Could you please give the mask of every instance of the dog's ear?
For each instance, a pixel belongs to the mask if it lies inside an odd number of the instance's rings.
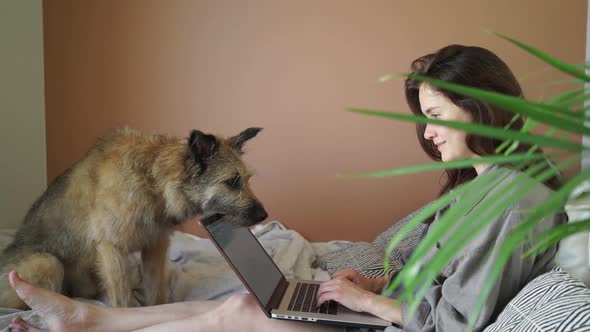
[[[243,146],[246,141],[256,136],[262,129],[263,128],[253,127],[252,127],[245,130],[239,134],[230,138],[229,141],[232,146],[237,149],[241,152]]]
[[[192,130],[188,139],[188,143],[190,152],[195,162],[200,165],[202,173],[206,167],[207,160],[214,156],[218,149],[218,146],[216,137],[212,135],[206,134],[198,130]]]

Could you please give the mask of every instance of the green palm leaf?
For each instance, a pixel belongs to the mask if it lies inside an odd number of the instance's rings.
[[[551,246],[555,244],[561,240],[572,235],[582,232],[586,232],[590,231],[590,218],[571,223],[560,225],[535,236],[530,242],[536,242],[534,246],[525,253],[526,256],[536,254],[545,250]]]
[[[410,291],[421,284],[413,282],[420,273],[420,269],[422,258],[435,246],[437,241],[445,235],[454,231],[457,225],[452,223],[460,216],[468,212],[471,207],[485,196],[485,194],[505,178],[498,178],[489,173],[478,179],[479,186],[474,186],[472,182],[466,184],[461,188],[461,192],[455,198],[461,197],[461,199],[455,199],[456,203],[434,224],[431,225],[426,235],[415,248],[413,254],[406,263],[406,268],[400,271],[394,280],[387,289],[388,294],[393,291],[403,284],[407,293],[402,294],[401,300],[409,299],[413,295]]]
[[[510,139],[543,146],[560,148],[575,151],[580,151],[585,148],[581,145],[566,140],[525,133],[514,130],[507,130],[502,128],[498,128],[477,124],[453,121],[447,121],[406,114],[397,113],[355,108],[351,108],[349,111],[361,114],[383,117],[405,121],[426,124],[431,123],[462,130],[469,133],[501,139]]]
[[[577,89],[569,91],[568,91],[558,96],[553,98],[549,103],[554,104],[559,104],[563,102],[569,101],[574,98],[579,96],[579,95],[584,93],[585,89],[583,88],[579,88],[581,89]]]
[[[503,214],[516,200],[521,198],[534,187],[539,185],[540,182],[554,175],[559,170],[555,169],[547,169],[539,175],[532,178],[522,176],[502,188],[503,190],[491,195],[487,202],[492,202],[488,204],[483,204],[467,218],[462,225],[457,227],[457,231],[450,234],[448,242],[432,259],[435,264],[430,264],[422,271],[422,275],[416,277],[414,283],[418,284],[422,281],[426,292],[427,288],[426,285],[431,280],[449,263],[454,253],[459,251],[487,226],[493,220],[495,220]],[[531,175],[544,168],[544,165],[539,163],[536,167],[533,167],[525,173]],[[578,158],[571,158],[569,164],[573,162]],[[476,311],[472,314],[477,316],[480,313]],[[424,294],[417,293],[417,297],[423,296]]]
[[[590,94],[584,94],[578,96],[569,98],[558,103],[560,107],[565,107],[570,108],[574,106],[580,105],[589,100],[590,100]],[[578,116],[583,115],[582,113],[572,113]]]
[[[532,161],[544,159],[547,157],[543,154],[538,153],[536,154],[520,153],[520,154],[485,156],[480,158],[451,161],[442,163],[442,162],[431,163],[390,170],[374,172],[350,174],[345,176],[356,178],[377,178],[381,177],[402,175],[422,172],[426,171],[430,171],[451,169],[468,168],[478,164],[510,164],[525,161]]]
[[[579,185],[590,178],[590,169],[584,171],[567,183],[550,197],[529,217],[525,220],[521,222],[501,244],[499,249],[500,253],[488,278],[482,289],[482,293],[480,298],[475,307],[475,312],[479,312],[504,266],[514,250],[531,232],[538,223],[545,217],[558,212],[562,209],[565,203],[573,190]],[[472,329],[476,317],[470,317],[470,329]]]
[[[497,93],[470,87],[463,86],[447,82],[418,75],[411,74],[407,76],[419,80],[440,88],[484,101],[498,106],[506,110],[526,116],[538,121],[570,132],[589,135],[590,133],[590,128],[585,127],[583,123],[579,121],[576,113],[564,107],[560,107],[556,105],[536,102],[517,97]]]
[[[422,209],[398,231],[392,238],[386,250],[386,257],[389,257],[394,249],[409,232],[420,223],[422,223],[432,216],[439,210],[446,206],[460,195],[464,193],[467,188],[467,183],[459,186],[454,190],[447,193],[429,204]],[[389,273],[389,260],[385,258],[384,265],[384,269],[386,273]],[[403,272],[406,268],[404,266]],[[392,287],[391,290],[395,288],[396,287]]]
[[[490,32],[493,34],[512,43],[521,48],[557,69],[563,72],[582,80],[586,82],[590,82],[590,76],[586,75],[584,71],[580,70],[574,65],[567,64],[562,62],[547,54],[530,46],[506,36],[495,32]]]
[[[419,275],[400,275],[407,280],[403,282],[406,289],[421,289],[416,293],[406,292],[401,297],[409,301],[411,313],[416,308],[430,286],[432,279],[437,276],[444,266],[448,265],[454,254],[464,246],[486,226],[488,222],[497,218],[510,206],[517,197],[522,197],[533,187],[539,185],[539,182],[554,174],[557,170],[551,169],[542,173],[536,181],[523,175],[505,186],[501,192],[497,192],[486,202],[494,202],[489,204],[483,204],[466,218],[461,217],[474,207],[474,202],[478,202],[502,181],[507,176],[496,177],[492,174],[485,174],[492,178],[492,182],[478,178],[469,184],[473,189],[466,195],[440,219],[432,227],[418,246],[407,264],[410,270],[417,270],[411,268],[412,264],[419,264],[422,258],[438,239],[449,236],[448,240],[427,266],[423,268]],[[541,163],[527,171],[531,175],[545,167],[545,163]],[[460,225],[457,220],[464,220]],[[398,286],[394,281],[393,287]]]

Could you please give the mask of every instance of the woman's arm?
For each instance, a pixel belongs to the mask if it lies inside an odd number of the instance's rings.
[[[372,294],[368,299],[367,307],[364,311],[372,314],[383,319],[394,323],[400,327],[403,327],[402,310],[402,305],[398,300],[380,295]]]

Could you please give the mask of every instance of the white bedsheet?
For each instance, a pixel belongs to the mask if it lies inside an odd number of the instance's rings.
[[[188,234],[176,232],[173,237],[169,255],[172,262],[170,274],[170,301],[175,302],[191,300],[212,299],[224,299],[234,294],[245,291],[244,287],[209,239],[196,237]],[[287,278],[297,278],[313,280],[326,280],[330,277],[325,271],[312,267],[317,255],[315,250],[323,250],[334,245],[329,243],[313,245],[295,231],[286,229],[282,224],[276,221],[262,225],[258,225],[253,228],[253,232]]]

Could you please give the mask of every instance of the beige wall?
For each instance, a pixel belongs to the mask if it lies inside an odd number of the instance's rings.
[[[20,223],[33,201],[42,193],[46,186],[45,116],[44,107],[42,2],[34,0],[1,0],[0,5],[0,167],[0,210],[2,214],[0,221],[0,227],[14,227]]]
[[[337,176],[344,173],[388,169],[427,161],[416,141],[413,125],[366,117],[345,112],[345,107],[358,106],[406,112],[401,80],[379,84],[376,79],[386,73],[407,71],[412,59],[450,43],[473,44],[487,47],[498,53],[512,67],[531,97],[547,96],[548,88],[540,82],[562,78],[517,48],[486,33],[483,29],[492,29],[522,40],[569,62],[584,62],[586,1],[498,1],[354,1],[332,0],[280,1],[275,0],[227,1],[153,1],[140,0],[44,1],[47,125],[48,179],[52,179],[81,157],[97,137],[111,128],[127,125],[148,131],[185,135],[193,128],[230,135],[250,126],[262,126],[266,130],[248,145],[247,161],[258,171],[252,184],[274,220],[278,219],[314,241],[336,239],[369,240],[392,223],[434,197],[438,191],[440,173],[382,179],[347,179]]]

